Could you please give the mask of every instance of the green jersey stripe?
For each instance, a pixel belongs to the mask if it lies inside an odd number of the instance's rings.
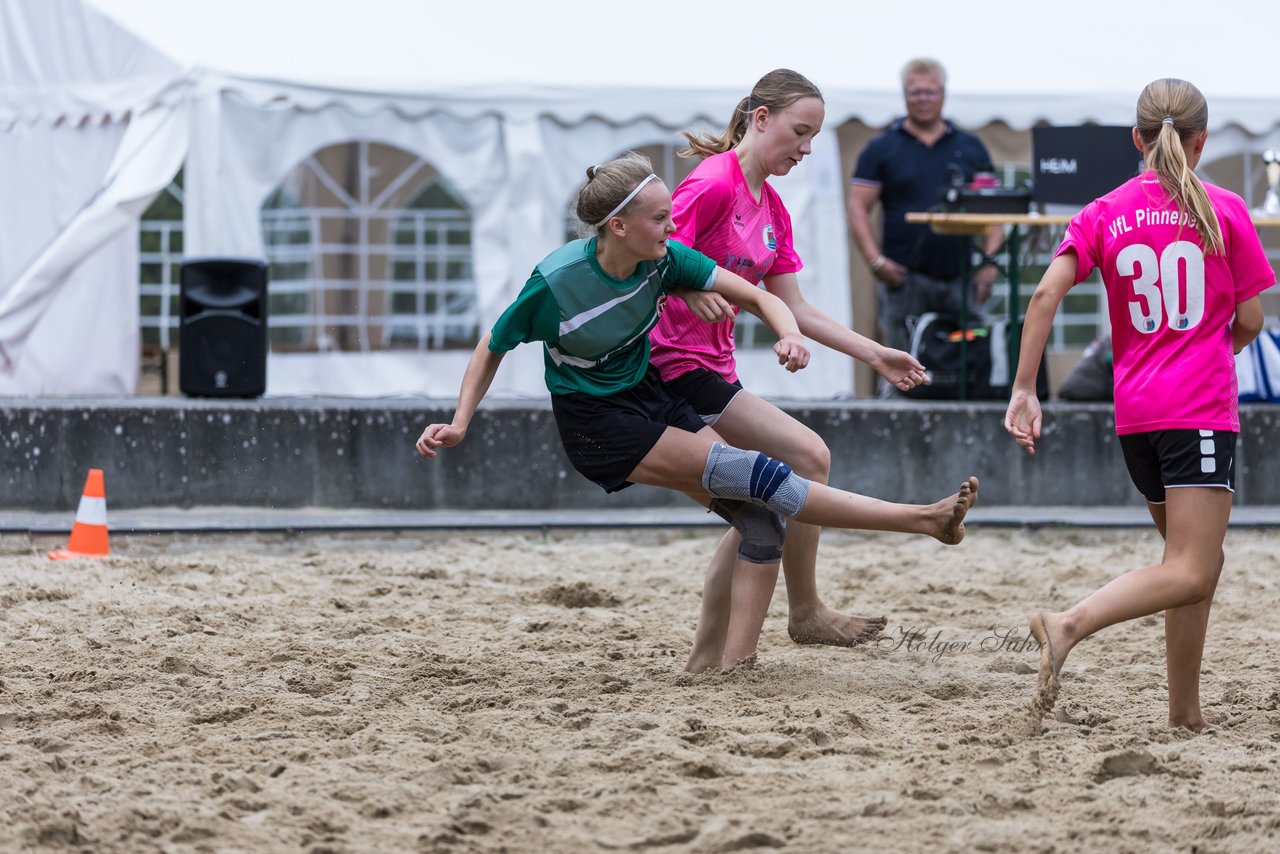
[[[560,323],[559,328],[560,337],[566,336],[591,320],[622,304],[635,297],[647,294],[649,282],[659,273],[655,268],[640,284],[635,290],[607,302],[594,307]]]

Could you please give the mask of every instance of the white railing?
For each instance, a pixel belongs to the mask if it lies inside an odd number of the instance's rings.
[[[387,210],[354,212],[344,208],[262,211],[266,255],[272,267],[270,321],[274,342],[306,348],[330,349],[331,331],[338,327],[353,327],[360,351],[408,347],[422,351],[475,344],[479,326],[472,258],[470,216],[462,210]],[[313,242],[312,236],[344,221],[358,232],[358,242]],[[326,260],[333,262],[344,258],[352,275],[325,275]],[[386,233],[386,242],[373,242],[371,231]],[[347,311],[333,308],[347,301]]]

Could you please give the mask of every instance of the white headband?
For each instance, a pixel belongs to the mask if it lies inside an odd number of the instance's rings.
[[[606,224],[632,201],[641,191],[650,182],[657,179],[656,174],[651,173],[642,180],[610,213],[599,222],[591,226],[597,229],[602,227]]]

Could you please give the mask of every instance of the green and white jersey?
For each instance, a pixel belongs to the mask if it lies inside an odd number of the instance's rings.
[[[596,237],[569,242],[539,263],[515,302],[503,313],[492,329],[489,350],[505,354],[523,342],[544,341],[545,381],[551,394],[578,392],[605,397],[631,388],[640,382],[649,364],[649,331],[655,326],[671,289],[709,290],[715,282],[716,264],[712,260],[674,240],[667,241],[668,251],[663,259],[641,262],[631,276],[619,281],[603,271],[596,258]]]

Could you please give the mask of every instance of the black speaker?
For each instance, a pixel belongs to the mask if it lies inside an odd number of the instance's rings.
[[[265,260],[237,258],[203,258],[186,260],[181,264],[180,287],[180,355],[179,387],[185,395],[209,397],[257,397],[265,393],[268,338],[267,295],[268,271]]]

